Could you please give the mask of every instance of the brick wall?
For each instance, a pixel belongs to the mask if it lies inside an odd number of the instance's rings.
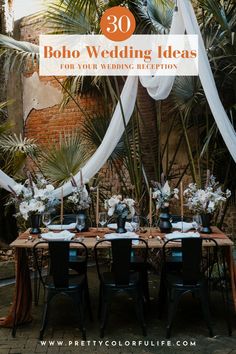
[[[82,113],[72,100],[63,110],[60,110],[60,105],[56,105],[52,107],[38,110],[34,109],[30,112],[25,122],[24,132],[25,136],[35,139],[39,145],[48,145],[51,140],[58,141],[59,136],[65,132],[73,132],[76,128],[80,127],[84,119],[84,115]],[[27,17],[22,19],[18,26],[20,39],[23,40],[38,44],[39,35],[47,32],[43,22],[31,17]],[[87,95],[78,98],[79,104],[86,113],[91,114],[97,112],[101,109],[100,102],[96,96],[92,95]],[[53,77],[40,77],[40,81],[46,84],[50,82],[50,85],[61,89],[60,85]],[[32,74],[27,74],[28,76]]]

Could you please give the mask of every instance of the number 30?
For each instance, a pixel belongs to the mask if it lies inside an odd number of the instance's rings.
[[[117,16],[113,15],[109,15],[107,18],[108,21],[112,21],[107,24],[113,27],[107,27],[107,32],[112,33],[114,33],[118,31],[118,30],[123,33],[127,33],[130,30],[131,24],[130,18],[126,15],[122,15],[121,17],[117,18]]]

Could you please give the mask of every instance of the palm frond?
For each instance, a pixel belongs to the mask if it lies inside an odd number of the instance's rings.
[[[17,153],[21,153],[28,156],[28,155],[32,156],[35,155],[38,149],[36,142],[32,139],[24,137],[23,138],[21,134],[18,136],[15,134],[11,135],[4,135],[0,137],[0,150],[11,155],[13,155]]]
[[[222,5],[220,1],[210,0],[199,0],[199,2],[203,9],[207,11],[208,16],[215,19],[216,22],[220,24],[221,27],[225,30],[230,31],[231,29],[232,23],[230,23],[230,22],[234,16],[235,18],[235,3],[232,1],[226,1],[223,3],[228,3],[228,5],[226,9],[224,5]],[[229,13],[230,13],[233,12],[234,14],[229,21],[228,14]]]
[[[67,181],[71,179],[71,174],[75,175],[80,169],[84,164],[91,154],[89,150],[82,141],[80,133],[77,131],[71,134],[64,134],[60,136],[59,144],[53,143],[46,149],[41,153],[40,160],[41,169],[44,175],[53,183],[57,185],[61,185]]]
[[[128,5],[133,14],[135,15],[137,24],[136,31],[138,33],[156,33],[163,34],[168,33],[170,28],[172,19],[173,11],[173,3],[168,0],[147,0],[147,6],[144,5],[142,0],[134,1],[136,0],[132,0],[128,1]]]
[[[18,41],[10,37],[0,34],[0,47],[4,49],[0,56],[4,56],[4,70],[9,71],[15,69],[20,70],[24,70],[28,65],[31,69],[37,67],[39,60],[39,46],[28,42],[22,41]]]
[[[89,119],[86,119],[83,125],[82,131],[82,135],[85,140],[87,143],[91,148],[93,152],[97,150],[97,149],[103,140],[107,130],[110,123],[110,117],[103,115],[95,114],[89,117]],[[121,138],[116,147],[112,153],[108,161],[122,160],[125,156],[126,152],[124,144],[124,140],[125,139]]]
[[[46,15],[44,14],[46,20],[47,26],[51,34],[86,34],[92,32],[92,21],[90,22],[91,19],[87,19],[85,14],[78,8],[72,9],[67,7],[66,4],[61,4],[53,3],[49,5]]]

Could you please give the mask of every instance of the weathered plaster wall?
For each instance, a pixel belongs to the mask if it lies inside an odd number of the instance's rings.
[[[46,83],[41,81],[37,72],[32,74],[32,76],[26,77],[23,76],[23,116],[25,121],[32,109],[38,110],[42,110],[46,108],[50,108],[60,103],[63,97],[63,95],[60,89],[52,86],[49,81]]]
[[[13,17],[12,0],[0,0],[0,33],[3,34],[12,34],[13,32],[13,24],[14,26]],[[5,101],[6,101],[7,97],[7,84],[8,74],[7,72],[3,70],[3,61],[4,60],[0,59],[0,102]]]

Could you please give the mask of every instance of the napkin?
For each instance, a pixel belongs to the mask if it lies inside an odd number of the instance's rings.
[[[58,233],[51,232],[45,233],[41,235],[44,240],[51,241],[70,241],[74,236],[74,234],[66,230],[65,230]]]
[[[132,231],[133,229],[131,223],[127,222],[126,221],[125,226],[126,230],[128,231]],[[113,230],[116,230],[117,228],[117,223],[110,223],[112,224],[108,224],[107,227]]]
[[[113,233],[107,234],[103,237],[108,240],[119,239],[126,239],[135,238],[139,238],[139,235],[135,234],[137,233],[131,232],[127,232],[125,233],[121,233],[123,234],[117,233]],[[137,245],[139,244],[139,242],[138,240],[134,240],[133,239],[132,244]]]
[[[200,237],[200,234],[197,232],[190,232],[182,233],[178,231],[174,231],[173,233],[167,234],[166,233],[165,237],[167,240],[171,240],[175,238],[179,238],[179,239],[191,237],[196,238]]]
[[[181,220],[180,222],[172,223],[172,227],[175,229],[177,229],[182,230],[182,225],[183,223],[183,231],[186,232],[192,229],[193,229],[193,224],[190,222],[191,223],[185,222],[182,223]]]
[[[46,227],[50,230],[55,231],[59,230],[57,231],[64,230],[71,230],[75,229],[76,225],[76,223],[70,223],[72,224],[62,225],[61,224],[55,225],[57,224],[48,225],[48,227]]]

